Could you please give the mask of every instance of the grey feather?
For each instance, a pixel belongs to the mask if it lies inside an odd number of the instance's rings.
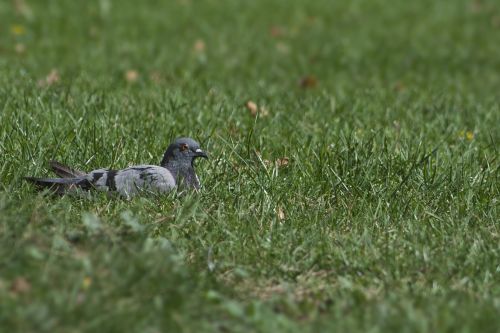
[[[58,194],[62,194],[74,189],[79,188],[87,190],[91,188],[91,184],[84,178],[45,178],[25,177],[25,179],[35,185],[38,189],[42,190],[47,189],[52,191]]]
[[[49,164],[53,172],[57,174],[59,177],[66,178],[70,178],[81,177],[86,175],[86,173],[82,171],[74,169],[54,160],[53,160],[49,162]]]

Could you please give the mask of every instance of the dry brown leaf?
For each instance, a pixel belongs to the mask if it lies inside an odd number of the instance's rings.
[[[264,107],[260,107],[254,102],[250,100],[245,103],[245,106],[252,116],[255,117],[258,115],[261,117],[265,117],[269,115],[269,113],[268,109]]]
[[[289,165],[289,158],[287,157],[282,157],[284,158],[280,158],[275,161],[277,167],[285,167]]]
[[[256,116],[258,112],[258,107],[256,103],[250,100],[245,103],[245,107],[249,110],[252,116]]]
[[[406,90],[406,86],[403,82],[399,81],[398,81],[394,84],[394,88],[393,89],[398,92],[402,92]]]
[[[55,69],[53,69],[46,78],[46,83],[49,85],[51,85],[60,81],[60,77],[58,71]]]
[[[318,21],[318,17],[317,16],[309,15],[307,18],[308,23],[313,24],[314,24]]]
[[[283,37],[285,33],[283,28],[279,26],[272,26],[269,31],[270,35],[275,38],[282,37]]]
[[[471,12],[476,13],[478,13],[482,11],[484,7],[484,3],[480,0],[472,0],[470,4],[470,8]]]
[[[270,160],[264,159],[263,159],[260,151],[259,150],[255,150],[255,153],[259,159],[263,163],[266,168],[270,167],[272,166],[272,162]]]
[[[500,26],[500,15],[496,15],[491,18],[491,25],[495,28],[499,28]]]
[[[15,46],[15,51],[17,54],[21,54],[25,53],[26,50],[26,46],[25,45],[21,43],[17,43]]]
[[[45,78],[38,81],[38,85],[43,87],[46,86],[50,86],[60,81],[60,77],[59,73],[57,69],[52,69],[48,75]]]
[[[284,209],[283,211],[282,207],[278,207],[276,211],[278,219],[281,221],[285,220],[286,216],[285,215]]]
[[[286,43],[282,42],[278,42],[276,45],[276,47],[277,51],[283,54],[288,54],[290,52],[290,48]]]
[[[267,117],[269,114],[269,112],[267,108],[263,107],[261,107],[259,111],[260,111],[260,116],[263,117]]]
[[[29,292],[31,289],[31,284],[23,277],[17,277],[12,283],[10,290],[13,294],[21,294]]]
[[[301,79],[299,84],[301,88],[305,89],[312,88],[316,87],[318,85],[318,81],[316,77],[312,75],[309,75],[305,76]]]
[[[193,50],[198,53],[203,53],[205,51],[206,47],[206,46],[205,42],[201,39],[197,39],[194,44],[193,46]]]
[[[32,18],[33,14],[31,9],[24,0],[14,0],[14,8],[16,12],[16,14],[24,16],[24,17],[29,19]]]
[[[133,70],[127,70],[125,74],[125,78],[127,82],[131,83],[135,83],[138,79],[139,78],[139,74],[137,70]]]

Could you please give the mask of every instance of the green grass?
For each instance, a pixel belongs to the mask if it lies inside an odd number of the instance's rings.
[[[500,325],[500,260],[499,164],[500,6],[494,1],[334,1],[328,0],[308,1],[117,1],[26,1],[0,2],[0,332],[246,332],[250,331],[331,332],[498,332]],[[85,171],[100,167],[123,167],[137,163],[158,163],[169,141],[184,134],[197,138],[212,158],[197,164],[204,190],[183,196],[137,198],[127,201],[98,194],[88,198],[42,196],[22,180],[22,176],[48,176],[47,162],[54,158]],[[268,112],[254,118],[244,105],[251,99]],[[125,77],[133,69],[139,76],[131,83]],[[312,87],[298,84],[307,76]],[[45,80],[54,68],[53,83]]]

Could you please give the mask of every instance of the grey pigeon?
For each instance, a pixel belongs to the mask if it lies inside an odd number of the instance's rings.
[[[87,173],[73,169],[55,161],[50,162],[51,169],[61,178],[44,178],[26,177],[26,179],[41,189],[50,189],[60,195],[76,189],[89,190],[95,189],[103,191],[116,192],[129,199],[142,191],[147,191],[159,193],[167,193],[176,187],[183,188],[200,189],[199,179],[195,172],[194,165],[194,160],[199,157],[208,158],[206,154],[200,147],[199,143],[190,138],[177,138],[167,149],[159,166],[153,165],[138,165],[119,170],[99,169]]]

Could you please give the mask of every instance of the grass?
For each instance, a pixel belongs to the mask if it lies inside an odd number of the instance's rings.
[[[493,1],[420,1],[416,2],[356,1],[141,1],[17,1],[0,3],[0,332],[198,332],[297,331],[372,332],[498,332],[500,325],[499,103],[500,7]],[[54,158],[78,168],[123,167],[137,163],[158,163],[168,143],[180,134],[196,137],[212,158],[197,165],[204,191],[181,196],[147,197],[126,201],[97,194],[87,198],[54,198],[37,194],[21,177],[48,175],[47,162]],[[261,109],[254,117],[244,104],[252,99]]]

